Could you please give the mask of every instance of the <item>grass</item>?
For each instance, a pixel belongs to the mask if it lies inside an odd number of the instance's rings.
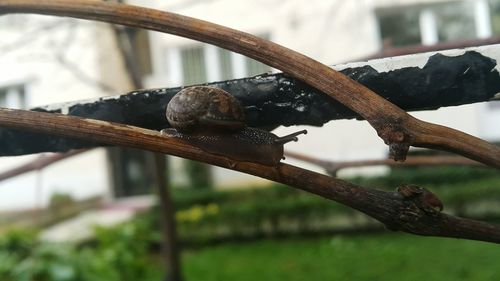
[[[383,234],[379,235],[337,236],[332,238],[275,240],[265,240],[243,244],[226,244],[198,250],[186,251],[183,256],[185,280],[216,280],[285,280],[289,281],[300,280],[388,280],[408,281],[435,280],[500,280],[500,246],[487,243],[450,239],[418,237],[402,234]]]

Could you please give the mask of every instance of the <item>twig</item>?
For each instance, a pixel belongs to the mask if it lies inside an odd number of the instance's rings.
[[[377,95],[368,89],[325,65],[292,50],[252,35],[222,26],[172,13],[128,5],[106,2],[78,0],[61,0],[49,1],[27,0],[1,0],[0,5],[1,13],[34,13],[72,17],[106,22],[159,31],[185,37],[219,46],[242,54],[281,70],[307,83],[334,98],[366,119],[390,148],[390,155],[396,160],[404,160],[410,145],[451,151],[500,169],[500,148],[480,139],[456,130],[422,121],[411,116],[401,109]]]
[[[135,32],[135,30],[126,27],[122,27],[111,25],[111,28],[114,34],[116,43],[119,50],[123,59],[128,76],[130,80],[135,89],[142,89],[144,88],[142,80],[142,76],[141,72],[139,68],[139,63],[134,51],[134,48],[130,32]]]
[[[460,49],[485,45],[500,44],[500,37],[490,37],[483,39],[474,39],[462,40],[447,42],[443,42],[432,45],[420,45],[422,44],[399,47],[391,47],[382,49],[376,53],[357,60],[369,60],[373,59],[405,55],[421,53],[428,52],[433,52],[451,49]]]
[[[104,82],[96,79],[92,77],[88,74],[83,71],[78,64],[69,60],[63,53],[58,53],[54,55],[55,59],[59,64],[62,67],[72,74],[75,78],[83,83],[90,85],[110,94],[116,94],[118,91],[111,86]]]
[[[3,56],[7,55],[8,53],[20,49],[18,48],[29,46],[29,43],[31,43],[38,38],[37,36],[41,35],[47,32],[53,32],[58,29],[62,28],[66,28],[67,26],[66,24],[70,25],[74,25],[74,20],[62,19],[63,20],[58,20],[54,22],[50,22],[46,24],[41,25],[37,25],[37,27],[22,34],[22,35],[11,42],[0,44],[0,54]]]
[[[296,152],[286,151],[285,156],[313,164],[322,167],[329,174],[335,176],[338,170],[346,168],[370,166],[382,165],[387,166],[399,166],[403,167],[414,166],[430,166],[445,165],[468,166],[484,166],[480,163],[460,156],[410,156],[403,162],[396,162],[389,159],[360,160],[356,161],[332,161],[320,159],[299,153]]]
[[[397,192],[388,192],[365,188],[347,182],[282,163],[274,167],[248,162],[237,162],[220,155],[211,154],[180,140],[163,136],[158,132],[136,127],[102,121],[68,116],[64,115],[0,108],[0,126],[73,138],[85,141],[136,148],[183,157],[254,175],[307,191],[338,202],[360,211],[380,221],[390,229],[408,232],[419,235],[452,237],[500,243],[500,226],[451,216],[435,210],[435,200],[428,201],[430,192],[425,192],[421,189],[414,187],[403,187]]]
[[[2,172],[0,174],[0,182],[22,174],[33,171],[42,169],[54,163],[81,153],[89,150],[84,149],[80,149],[78,150],[73,150],[69,152],[63,153],[57,153],[49,155],[43,155],[37,158],[30,162],[16,167]]]

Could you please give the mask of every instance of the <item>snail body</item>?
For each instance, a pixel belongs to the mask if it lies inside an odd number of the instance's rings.
[[[271,166],[277,165],[283,157],[283,145],[288,142],[298,140],[296,135],[305,134],[305,130],[294,133],[283,137],[279,137],[272,133],[258,128],[247,127],[244,121],[243,108],[237,99],[221,89],[203,86],[185,88],[175,95],[167,106],[166,116],[172,128],[162,130],[162,134],[180,139],[196,146],[207,152],[225,156],[233,160],[258,163]]]

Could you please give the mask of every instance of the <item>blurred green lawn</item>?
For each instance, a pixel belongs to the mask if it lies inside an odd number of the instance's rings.
[[[195,250],[186,250],[183,257],[184,265],[184,276],[186,280],[218,281],[223,280],[340,280],[396,280],[401,281],[444,280],[500,280],[500,245],[453,239],[418,237],[399,233],[389,234],[345,236],[336,236],[332,238],[272,240],[264,240],[247,243],[232,243]]]

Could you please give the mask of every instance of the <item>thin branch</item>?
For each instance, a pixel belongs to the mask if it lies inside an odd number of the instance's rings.
[[[61,66],[69,72],[78,80],[86,84],[97,88],[101,90],[110,94],[116,94],[118,91],[111,86],[104,82],[99,80],[92,77],[83,70],[82,70],[78,64],[69,60],[64,54],[60,53],[54,54],[56,60],[59,64]]]
[[[0,126],[74,138],[82,141],[129,147],[178,156],[250,174],[292,186],[338,202],[360,211],[384,223],[389,229],[403,231],[419,235],[452,237],[500,243],[500,226],[487,223],[454,217],[435,210],[440,205],[435,203],[440,201],[431,193],[421,188],[411,186],[402,186],[398,192],[388,192],[366,188],[337,179],[316,173],[283,163],[273,167],[250,162],[238,162],[220,155],[211,154],[178,139],[166,137],[158,132],[136,127],[96,120],[79,118],[64,115],[0,108]]]
[[[43,155],[25,164],[6,170],[0,173],[0,182],[23,174],[29,172],[42,169],[50,165],[59,161],[76,155],[86,151],[88,151],[84,149],[77,150],[73,150],[69,152],[63,153],[56,153],[48,155]]]
[[[8,42],[0,45],[0,54],[3,56],[7,55],[7,53],[17,50],[22,47],[30,46],[30,42],[31,43],[39,38],[37,37],[41,35],[48,32],[53,32],[58,29],[65,28],[69,25],[73,25],[75,20],[61,19],[63,20],[58,20],[54,22],[50,22],[46,24],[41,25],[37,25],[37,27],[31,30],[26,31],[22,35],[11,42]]]
[[[367,88],[323,64],[301,54],[271,42],[246,33],[204,21],[171,13],[134,6],[114,3],[79,0],[40,1],[36,0],[2,0],[0,3],[1,13],[35,13],[62,16],[67,16],[84,19],[95,20],[170,33],[219,46],[242,54],[281,70],[307,83],[334,98],[367,120],[390,148],[390,154],[396,160],[404,160],[410,145],[431,148],[435,148],[454,152],[500,169],[500,148],[480,139],[456,130],[422,121],[411,116],[401,109],[377,95]]]
[[[135,52],[130,32],[135,32],[135,30],[126,27],[122,27],[114,25],[111,25],[111,28],[115,37],[115,41],[123,59],[128,76],[135,90],[144,88],[142,80],[142,76],[140,72],[138,59],[134,54]]]
[[[500,37],[488,37],[490,38],[478,39],[459,40],[455,41],[443,42],[432,45],[420,45],[422,44],[399,47],[394,47],[384,48],[372,55],[358,59],[359,60],[368,60],[389,57],[398,56],[421,53],[428,52],[433,52],[452,49],[460,49],[479,46],[486,45],[500,44]]]
[[[347,168],[373,166],[381,165],[386,166],[398,166],[402,167],[417,166],[434,166],[445,165],[468,166],[484,166],[480,163],[460,156],[410,156],[403,162],[396,162],[390,159],[359,160],[357,161],[333,161],[315,158],[301,153],[286,151],[285,156],[316,165],[324,169],[329,174],[335,176],[339,170]]]

